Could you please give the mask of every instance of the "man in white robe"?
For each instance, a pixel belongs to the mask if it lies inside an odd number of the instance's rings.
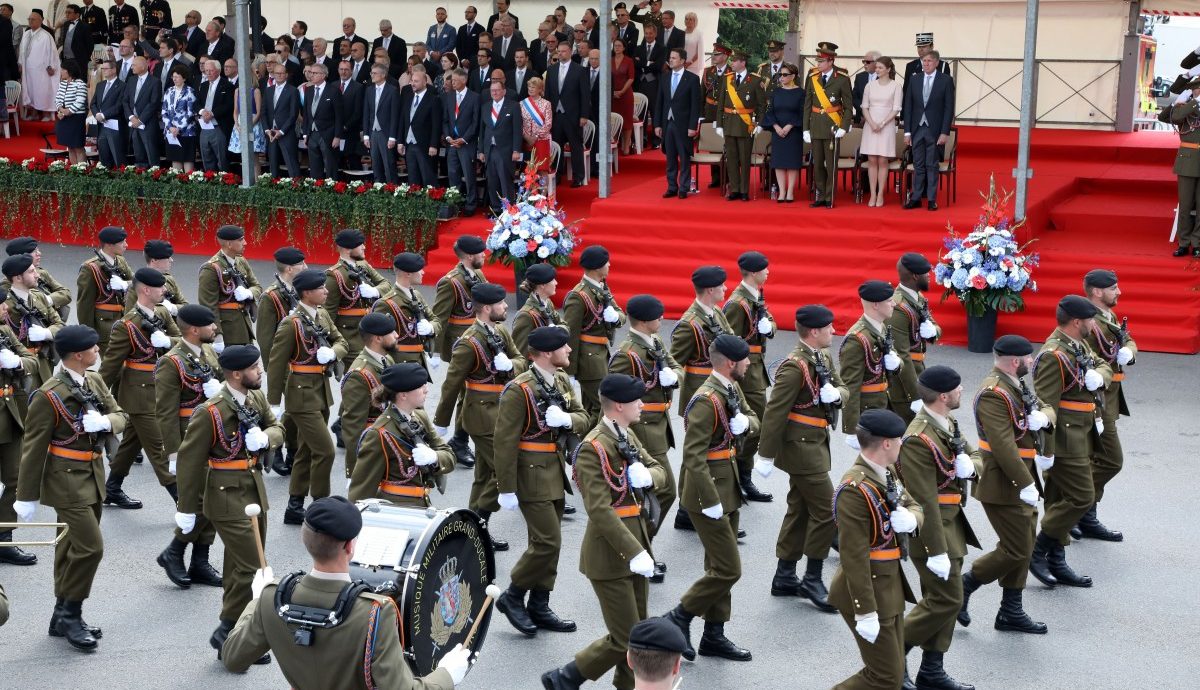
[[[39,11],[33,10],[29,17],[29,30],[25,33],[20,46],[19,63],[22,75],[22,103],[30,113],[30,119],[52,120],[56,109],[55,98],[60,79],[60,59],[53,35],[43,28],[43,20]]]

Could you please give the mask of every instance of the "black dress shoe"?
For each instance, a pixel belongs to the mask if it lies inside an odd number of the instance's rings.
[[[742,528],[738,528],[737,533],[737,539],[744,539],[747,535],[746,530]]]
[[[506,541],[498,538],[493,535],[491,538],[494,551],[499,552],[504,551],[508,551],[510,547],[509,543]]]
[[[1097,506],[1094,504],[1090,510],[1080,519],[1077,527],[1081,534],[1081,538],[1087,538],[1113,542],[1119,542],[1123,541],[1123,532],[1108,529],[1097,517]]]
[[[134,456],[133,461],[136,464],[144,464],[144,455],[140,451]]]
[[[1191,250],[1187,247],[1179,246],[1172,252],[1172,256],[1177,257],[1183,257],[1188,255]]]
[[[572,661],[565,665],[542,674],[541,681],[544,690],[578,690],[587,679],[579,672],[576,662]]]
[[[496,609],[503,613],[513,627],[523,634],[531,637],[536,635],[538,627],[532,621],[526,608],[524,600],[525,592],[509,586],[495,602]]]
[[[272,462],[271,469],[279,475],[285,477],[291,475],[293,460],[293,453],[290,448],[285,451],[282,449],[275,454]]]
[[[729,201],[735,201],[741,198],[743,196],[739,193],[731,193],[725,198]]]
[[[1083,533],[1079,526],[1077,525],[1069,529],[1069,534],[1073,540],[1081,540],[1083,537]]]
[[[574,515],[577,513],[577,509],[573,505],[569,504],[564,504],[563,511],[563,515]]]
[[[103,501],[104,505],[112,505],[119,508],[132,510],[141,509],[143,506],[142,502],[127,495],[120,487],[114,489],[106,489],[106,499]]]
[[[679,192],[675,190],[668,190],[662,194],[662,198],[671,198],[677,196]]]
[[[527,609],[531,621],[539,628],[557,632],[576,632],[577,626],[574,621],[560,618],[549,606],[549,600],[550,590],[531,590],[529,596],[529,601]]]
[[[748,471],[739,473],[739,482],[743,495],[747,501],[760,502],[773,502],[773,494],[759,490],[753,482],[752,473]]]
[[[272,659],[269,652],[263,655],[254,661],[252,665],[267,665],[271,663]]]
[[[469,446],[465,438],[461,439],[453,437],[447,443],[455,453],[457,462],[464,467],[469,469],[474,467],[474,455]]]
[[[37,555],[26,552],[18,546],[6,545],[12,541],[12,531],[0,532],[0,563],[23,566],[29,566],[37,563]]]
[[[703,656],[713,656],[735,661],[749,661],[753,658],[749,650],[738,647],[723,634],[724,622],[706,621],[704,631],[698,649],[698,653]]]
[[[938,205],[936,201],[929,201],[927,207],[929,211],[937,211],[938,209]]]
[[[1192,250],[1192,257],[1195,258],[1200,258],[1200,247],[1193,247]]]
[[[172,539],[171,543],[159,555],[156,561],[164,570],[170,581],[184,590],[190,587],[191,581],[183,560],[186,544],[176,539]]]
[[[678,198],[682,200],[683,200],[687,199],[689,192],[685,190],[681,190],[678,194]]]
[[[828,592],[820,577],[807,574],[800,583],[800,594],[808,599],[819,611],[827,613],[834,613],[838,610],[828,603]]]
[[[910,199],[903,204],[902,207],[905,210],[909,210],[917,208],[920,206],[920,202],[918,200],[914,200]]]
[[[662,583],[665,579],[665,574],[667,569],[665,563],[655,561],[654,567],[652,575],[648,580],[652,583]]]
[[[819,199],[810,203],[810,207],[814,208],[825,207],[831,206],[830,203],[826,200]]]

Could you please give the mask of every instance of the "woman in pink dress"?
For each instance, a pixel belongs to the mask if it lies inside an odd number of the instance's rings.
[[[883,197],[885,193],[889,161],[896,156],[897,118],[902,107],[903,97],[901,85],[895,78],[894,61],[882,55],[875,63],[876,79],[866,85],[863,98],[863,132],[859,152],[868,157],[867,163],[870,191],[868,206],[884,206]]]
[[[520,107],[522,118],[522,133],[526,151],[532,152],[533,160],[537,162],[537,169],[540,174],[549,170],[550,160],[550,144],[553,112],[550,102],[543,97],[544,83],[540,77],[532,77],[527,81],[528,97],[520,102]]]
[[[622,155],[628,155],[630,151],[634,108],[632,92],[635,81],[633,58],[625,55],[625,46],[623,41],[615,40],[613,44],[612,53],[612,69],[611,74],[613,94],[611,109],[612,113],[621,115],[624,123],[622,129],[620,147]]]

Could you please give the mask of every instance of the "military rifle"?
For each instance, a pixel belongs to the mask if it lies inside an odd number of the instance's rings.
[[[252,428],[257,427],[262,431],[262,415],[255,409],[247,405],[240,403],[232,396],[225,396],[233,406],[239,423],[239,432],[243,437]],[[265,473],[269,474],[276,450],[269,445],[258,452],[259,464]]]
[[[237,266],[235,261],[231,260],[222,252],[220,252],[221,260],[225,263],[226,269],[232,278],[236,289],[238,286],[250,289],[250,285],[246,276]],[[256,320],[257,316],[257,305],[252,297],[244,301],[239,301],[245,308],[251,320]]]
[[[553,382],[544,380],[538,372],[534,371],[533,378],[537,386],[538,392],[535,402],[538,412],[544,419],[546,412],[550,406],[558,406],[564,413],[570,408],[566,397]],[[555,442],[559,451],[564,457],[573,462],[576,451],[581,442],[579,436],[569,427],[554,427],[549,430],[555,435]]]
[[[428,437],[425,428],[414,415],[408,414],[403,427],[412,440],[412,448],[419,444],[428,444]],[[445,494],[446,484],[446,476],[436,471],[436,466],[418,466],[424,485],[432,482],[440,494]]]
[[[1119,343],[1123,346],[1127,345],[1131,338],[1128,327],[1128,317],[1123,317],[1118,332]]]
[[[737,393],[737,388],[732,384],[727,387],[726,394],[726,406],[727,416],[730,421],[739,414],[742,414],[741,400]],[[747,433],[739,434],[733,436],[733,441],[735,448],[739,453],[742,449]]]
[[[82,429],[82,415],[88,410],[93,410],[102,415],[107,414],[107,407],[101,398],[92,390],[75,382],[74,378],[69,373],[65,372],[59,379],[65,382],[72,394],[81,402],[80,429]],[[93,453],[99,453],[103,451],[110,461],[115,458],[118,446],[118,441],[116,435],[110,432],[86,432],[92,442]]]
[[[1038,409],[1038,400],[1035,394],[1028,387],[1024,379],[1019,379],[1021,393],[1021,397],[1026,418],[1034,411]],[[1027,430],[1028,433],[1032,434],[1036,451],[1038,455],[1044,455],[1044,439],[1042,430],[1033,431]]]
[[[1080,381],[1084,379],[1087,371],[1095,369],[1096,365],[1096,361],[1091,352],[1079,343],[1072,341],[1070,345],[1080,371]],[[1103,412],[1105,408],[1104,391],[1102,387],[1094,391],[1089,391],[1092,393],[1097,409]]]
[[[126,290],[116,290],[111,288],[111,277],[115,275],[126,281],[132,280],[132,276],[126,275],[118,263],[109,261],[97,248],[92,250],[102,268],[106,277],[110,279],[108,287],[123,300]]]
[[[28,325],[36,325],[44,328],[48,328],[46,320],[40,312],[36,309],[26,305],[22,300],[14,298],[10,303],[11,307],[15,309],[20,317],[28,320]],[[41,343],[39,350],[39,354],[45,352],[47,361],[53,366],[57,364],[60,359],[58,353],[51,340],[46,340]]]
[[[28,396],[30,384],[32,380],[32,375],[25,371],[24,366],[15,368],[2,370],[0,373],[9,384],[15,387],[19,387],[23,395]],[[2,331],[0,331],[0,349],[7,349],[17,356],[19,342],[17,342]]]
[[[953,431],[949,443],[953,457],[952,461],[956,461],[958,455],[963,454],[967,454],[967,445],[965,440],[957,423],[952,423]],[[962,505],[965,507],[970,493],[964,489]],[[964,477],[962,481],[968,481]]]
[[[657,337],[652,336],[653,347],[647,349],[654,362],[654,370],[655,380],[659,382],[659,386],[665,389],[676,389],[679,385],[679,381],[669,387],[662,387],[658,377],[659,373],[668,368],[667,363],[668,355],[661,341]]]
[[[153,309],[150,314],[142,313],[142,318],[141,331],[148,337],[152,335],[155,331],[160,331],[166,334],[166,325],[163,319],[162,320]],[[170,349],[170,346],[161,348],[154,345],[155,352],[160,355]]]
[[[284,314],[280,315],[281,317],[295,308],[299,301],[298,296],[293,289],[286,285],[278,273],[275,273],[276,283],[278,288],[278,292],[282,295],[285,306]]]
[[[832,374],[830,369],[819,352],[817,352],[814,364],[814,368],[818,378],[819,388],[823,388],[827,384],[832,385]],[[826,419],[829,423],[830,427],[837,428],[840,414],[841,401],[833,403],[825,403],[820,401],[818,389],[818,397],[814,402],[819,403],[824,410]]]
[[[885,502],[889,509],[889,523],[890,521],[890,513],[896,511],[900,506],[899,499],[902,492],[902,487],[899,481],[889,472],[888,477],[889,481],[886,489],[884,495]],[[896,532],[893,527],[893,534],[901,553],[901,559],[906,560],[908,556],[908,534],[900,533]]]
[[[651,533],[655,532],[661,519],[661,505],[651,487],[631,488],[641,507],[641,516],[649,522]],[[621,454],[624,458],[627,466],[632,464],[641,462],[641,456],[630,440],[627,433],[618,432],[618,447]],[[628,478],[628,469],[626,473]]]
[[[416,321],[429,320],[429,313],[422,298],[419,293],[414,290],[412,293],[413,298],[412,303],[412,308]],[[428,336],[419,336],[422,340],[422,347],[426,355],[432,354],[433,338],[432,334]]]
[[[328,332],[309,316],[305,309],[301,308],[294,310],[301,320],[304,328],[312,333],[318,344],[318,348],[325,347],[332,349],[332,340]],[[325,376],[332,376],[337,380],[341,380],[345,373],[345,364],[335,356],[335,360],[325,364]]]

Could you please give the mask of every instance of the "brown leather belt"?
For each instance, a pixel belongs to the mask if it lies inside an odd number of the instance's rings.
[[[557,453],[558,449],[557,444],[545,442],[537,442],[523,441],[518,443],[518,449],[532,452],[545,453]]]
[[[597,336],[585,334],[579,335],[581,342],[608,346],[608,337],[602,336]]]
[[[50,455],[67,459],[84,462],[90,462],[99,457],[99,454],[92,451],[85,451],[56,446],[50,446],[49,451]]]
[[[503,391],[504,384],[497,384],[481,383],[470,381],[466,381],[465,386],[467,389],[479,392],[499,393]]]
[[[1036,456],[1036,450],[1027,448],[1018,448],[1018,453],[1021,458],[1032,459]],[[981,439],[978,444],[980,449],[990,452],[993,452],[989,442]]]
[[[423,498],[428,497],[428,491],[425,487],[405,485],[397,482],[384,481],[379,483],[378,488],[380,492],[391,495],[397,496]]]

